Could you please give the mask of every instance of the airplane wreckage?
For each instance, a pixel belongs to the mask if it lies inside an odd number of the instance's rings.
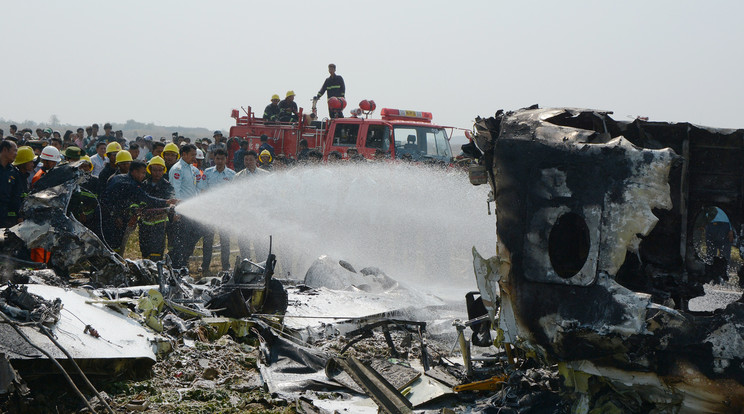
[[[704,295],[704,284],[724,281],[736,272],[741,286],[744,270],[735,268],[730,251],[744,240],[744,130],[711,129],[684,123],[612,120],[611,112],[581,109],[542,109],[533,107],[477,120],[473,142],[462,148],[473,160],[469,174],[472,184],[490,184],[497,225],[496,257],[484,258],[473,248],[475,278],[481,295],[467,294],[468,321],[454,323],[463,359],[463,367],[447,362],[448,352],[438,353],[426,326],[453,331],[451,314],[443,300],[404,287],[375,267],[356,271],[351,264],[320,257],[297,284],[272,278],[277,257],[270,252],[265,262],[237,261],[234,270],[198,283],[183,269],[171,269],[168,262],[124,259],[66,211],[84,177],[75,163],[59,166],[45,176],[44,189],[28,195],[23,207],[27,219],[0,235],[0,261],[5,288],[0,289],[0,395],[29,395],[25,380],[61,371],[91,412],[96,412],[68,374],[117,375],[124,371],[150,371],[160,356],[204,335],[259,336],[261,385],[271,393],[296,402],[298,413],[335,411],[407,413],[456,394],[454,401],[469,401],[468,412],[546,412],[610,412],[744,412],[744,305],[741,298],[712,311],[695,310],[690,301]],[[390,350],[370,347],[377,360],[365,362],[346,352],[362,339],[375,338]],[[49,270],[21,259],[34,247],[50,252]],[[473,329],[472,343],[499,353],[472,355],[463,329]],[[353,390],[349,398],[337,400],[310,394],[330,390]],[[70,289],[68,273],[84,272],[85,285]],[[464,393],[490,392],[488,400],[467,399]],[[405,367],[394,361],[406,352],[403,342],[412,350]],[[523,360],[522,368],[513,366],[515,355]]]
[[[473,248],[475,275],[491,319],[503,335],[503,341],[548,364],[557,364],[568,385],[580,393],[573,406],[576,413],[598,407],[592,395],[600,383],[608,386],[639,412],[744,412],[744,304],[741,298],[711,312],[689,310],[690,299],[703,295],[703,284],[727,279],[729,249],[741,240],[744,212],[744,130],[713,129],[685,123],[650,122],[640,119],[621,123],[610,118],[611,112],[580,109],[542,109],[536,106],[476,120],[474,143],[462,148],[480,161],[470,167],[471,183],[491,185],[497,225],[497,255],[486,260]]]

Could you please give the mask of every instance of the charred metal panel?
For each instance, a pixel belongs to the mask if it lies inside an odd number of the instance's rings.
[[[637,121],[628,123],[612,120],[610,112],[575,109],[540,109],[533,107],[478,120],[475,142],[483,154],[480,160],[487,168],[496,206],[498,244],[496,257],[484,259],[474,251],[475,276],[487,307],[501,297],[498,325],[504,332],[505,341],[535,352],[538,357],[551,362],[570,362],[573,369],[607,377],[621,385],[636,374],[658,384],[668,403],[691,409],[704,407],[716,412],[743,410],[744,377],[744,303],[736,302],[714,313],[688,313],[687,300],[703,294],[702,284],[721,278],[720,267],[709,256],[730,254],[731,240],[737,240],[742,221],[744,130],[716,130],[692,125]],[[720,232],[729,242],[701,246],[700,235],[703,227],[706,238]]]
[[[8,240],[7,244],[11,245],[19,240],[29,249],[36,248],[43,248],[52,254],[48,265],[60,275],[67,275],[69,268],[86,260],[97,269],[97,277],[101,282],[117,285],[128,282],[128,269],[126,263],[100,240],[94,233],[79,222],[72,215],[67,213],[67,208],[74,192],[78,190],[78,184],[84,178],[83,174],[78,168],[78,162],[57,167],[50,171],[45,183],[50,186],[28,195],[23,202],[22,210],[26,220],[8,230],[7,236],[16,240]]]

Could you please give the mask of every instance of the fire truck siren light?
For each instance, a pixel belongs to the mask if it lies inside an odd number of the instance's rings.
[[[372,100],[362,100],[359,104],[360,109],[363,111],[367,112],[371,112],[375,110],[376,109],[376,105],[374,101]]]
[[[402,110],[390,108],[383,108],[381,111],[381,115],[383,119],[387,119],[391,120],[395,119],[402,120],[410,120],[414,121],[431,122],[433,118],[432,113],[428,112],[417,111],[407,110]]]

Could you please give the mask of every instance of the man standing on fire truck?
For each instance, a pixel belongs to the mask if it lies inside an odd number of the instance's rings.
[[[327,98],[338,97],[343,98],[345,95],[345,84],[343,79],[340,75],[336,75],[336,65],[332,63],[328,65],[328,70],[330,75],[325,81],[315,98],[317,101],[327,90]],[[343,118],[342,110],[338,109],[332,109],[329,104],[329,114],[330,118]]]

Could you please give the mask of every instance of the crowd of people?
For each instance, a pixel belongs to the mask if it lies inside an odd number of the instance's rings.
[[[322,161],[323,153],[308,148],[306,140],[301,141],[297,159],[277,155],[266,136],[261,136],[261,146],[256,150],[250,150],[247,141],[234,137],[226,140],[220,131],[215,131],[212,138],[198,139],[194,141],[175,132],[169,140],[164,137],[157,140],[148,135],[129,140],[124,138],[122,131],[112,131],[111,125],[106,123],[100,136],[97,124],[61,134],[49,128],[34,131],[10,125],[10,135],[0,135],[0,217],[4,229],[22,222],[22,202],[27,195],[59,185],[63,179],[71,177],[70,170],[81,171],[83,177],[69,205],[68,212],[92,231],[114,251],[123,254],[129,236],[135,228],[139,228],[139,248],[142,257],[156,261],[163,259],[166,249],[175,267],[186,267],[199,239],[203,240],[202,272],[208,273],[212,258],[212,249],[216,233],[220,238],[222,270],[230,269],[230,235],[176,214],[173,205],[235,180],[246,179],[280,169]],[[36,247],[29,252],[29,259],[38,262],[49,262],[50,252]],[[247,240],[238,240],[242,257],[249,257],[249,244]],[[346,154],[350,160],[363,160],[354,147]],[[342,153],[328,156],[329,162],[342,160]]]

